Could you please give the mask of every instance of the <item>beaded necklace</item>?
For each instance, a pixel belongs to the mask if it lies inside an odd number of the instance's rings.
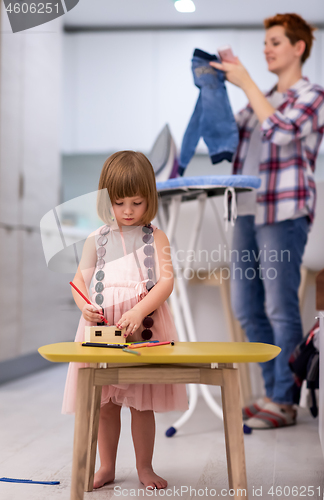
[[[110,231],[110,227],[106,225],[100,229],[100,235],[97,241],[98,242],[96,269],[98,269],[95,275],[97,282],[95,286],[96,295],[95,297],[95,301],[100,307],[103,303],[104,299],[103,293],[104,287],[103,280],[105,276],[103,269],[105,265],[105,261],[104,258],[106,254],[106,250],[105,246],[108,241],[108,235]],[[143,237],[142,235],[142,240],[145,244],[144,249],[144,253],[146,256],[144,260],[144,264],[147,269],[148,280],[146,283],[146,288],[148,292],[154,287],[154,249],[153,244],[154,240],[153,233],[153,227],[149,224],[142,227]],[[144,328],[141,334],[143,340],[150,340],[153,334],[151,329],[154,324],[154,320],[152,317],[154,311],[143,319],[142,324]],[[134,255],[141,278],[144,282],[144,278],[135,250]],[[105,323],[98,323],[99,326]]]

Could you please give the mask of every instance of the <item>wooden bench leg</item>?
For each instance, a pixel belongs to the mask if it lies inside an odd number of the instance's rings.
[[[78,371],[77,397],[76,402],[75,424],[74,435],[73,458],[72,470],[71,491],[71,500],[83,500],[84,496],[85,473],[87,462],[87,454],[92,401],[94,386],[94,368],[83,368]]]
[[[238,370],[230,367],[232,365],[225,365],[222,369],[223,374],[222,399],[224,422],[225,439],[229,482],[229,488],[234,490],[233,498],[236,499],[248,498],[247,493],[247,483],[245,462],[244,441],[243,435],[242,414],[240,403],[240,395]]]
[[[230,280],[223,280],[220,287],[223,309],[225,314],[231,342],[245,342],[245,335],[239,323],[235,318],[231,307],[230,290]],[[249,367],[248,363],[240,363],[238,366],[241,392],[240,390],[241,403],[242,407],[250,404],[252,394]]]
[[[95,468],[96,454],[98,434],[99,425],[100,407],[101,400],[102,386],[93,386],[92,398],[91,407],[90,424],[88,440],[88,449],[86,466],[85,477],[85,481],[84,490],[88,492],[94,491],[93,490],[94,472]]]
[[[238,366],[240,386],[241,399],[241,403],[242,407],[246,406],[251,403],[252,394],[249,363],[239,363]],[[236,342],[247,342],[243,329],[241,327],[239,322],[235,319],[234,322],[234,326],[236,333]]]

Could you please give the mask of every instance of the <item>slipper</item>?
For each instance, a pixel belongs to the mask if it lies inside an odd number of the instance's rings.
[[[246,420],[252,417],[262,410],[263,408],[267,403],[263,398],[259,398],[255,403],[249,406],[244,407],[242,410],[242,416],[243,420]]]
[[[297,413],[294,409],[293,413],[288,412],[281,408],[275,403],[269,402],[261,409],[262,410],[245,422],[245,425],[253,429],[270,429],[288,426],[296,424],[296,419]]]

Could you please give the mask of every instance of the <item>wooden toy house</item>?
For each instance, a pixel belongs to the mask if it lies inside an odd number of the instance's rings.
[[[85,342],[89,342],[94,343],[96,342],[101,343],[125,343],[126,339],[124,336],[125,329],[121,330],[114,326],[85,326]]]

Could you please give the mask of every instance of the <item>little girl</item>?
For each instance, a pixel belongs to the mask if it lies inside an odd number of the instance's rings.
[[[84,325],[95,325],[103,320],[102,313],[110,324],[126,330],[127,341],[154,340],[177,340],[175,326],[166,301],[173,288],[173,272],[168,239],[163,232],[150,224],[157,211],[157,195],[154,171],[148,159],[141,153],[130,151],[123,151],[114,154],[107,159],[103,167],[99,182],[98,215],[107,223],[90,235],[85,244],[81,261],[73,282],[98,308],[88,304],[72,289],[73,297],[82,314],[76,336],[75,341],[84,342]],[[94,488],[98,488],[114,480],[117,449],[120,432],[120,412],[122,405],[130,408],[132,421],[131,425],[138,477],[145,487],[161,489],[167,487],[167,481],[155,474],[152,465],[155,431],[154,411],[161,412],[175,410],[185,411],[188,407],[185,385],[131,384],[104,386],[102,392],[98,442],[101,465],[94,478]],[[63,401],[63,413],[74,413],[78,369],[87,365],[79,363],[70,363]],[[107,210],[107,204],[99,201],[107,189],[112,208]],[[93,279],[91,295],[88,290]]]

